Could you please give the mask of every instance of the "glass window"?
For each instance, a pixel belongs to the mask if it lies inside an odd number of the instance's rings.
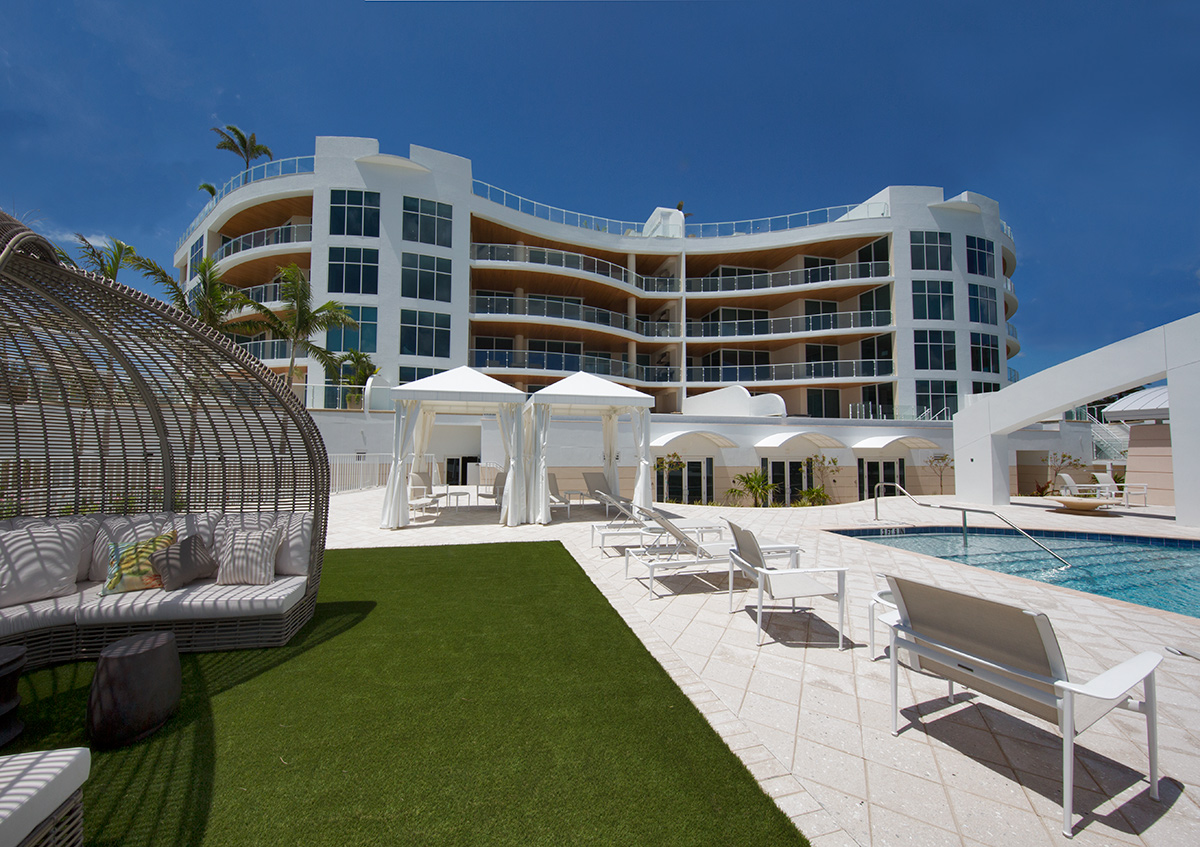
[[[953,380],[916,380],[916,398],[918,415],[928,414],[936,418],[947,419],[957,412],[957,382]]]
[[[812,417],[835,418],[840,417],[840,392],[836,389],[807,389],[807,414]]]
[[[911,239],[911,261],[913,270],[952,271],[951,241],[951,234],[943,232],[914,231],[910,233]]]
[[[330,205],[330,235],[379,237],[380,193],[357,190],[332,190]]]
[[[400,366],[398,371],[399,379],[399,384],[403,384],[427,377],[438,373],[442,373],[445,369],[404,366]]]
[[[914,334],[915,350],[915,368],[919,370],[952,370],[956,369],[955,335],[954,331],[916,330]]]
[[[967,252],[967,273],[995,278],[995,270],[994,243],[989,240],[973,236],[966,236]]]
[[[374,295],[378,293],[378,249],[329,247],[328,292]]]
[[[953,282],[944,280],[932,280],[928,281],[914,280],[912,284],[913,308],[914,319],[923,320],[954,320]]]
[[[991,393],[1000,390],[1000,383],[973,381],[972,384],[972,393],[975,394]]]
[[[452,246],[452,205],[414,197],[405,196],[403,200],[402,235],[403,240],[419,242],[448,248]]]
[[[188,273],[189,279],[196,276],[199,264],[203,258],[203,235],[192,244],[189,253],[189,258]]]
[[[377,307],[344,306],[346,310],[359,325],[357,328],[335,327],[327,330],[326,347],[330,352],[345,352],[353,349],[366,353],[376,353],[378,317]]]
[[[451,302],[451,259],[411,253],[402,253],[401,293],[403,297],[444,302]]]
[[[969,303],[969,317],[972,322],[998,325],[997,288],[980,284],[968,283]]]
[[[451,320],[448,314],[402,309],[400,324],[400,355],[411,355],[450,358],[450,338]]]
[[[998,339],[996,335],[972,332],[970,336],[971,352],[971,363],[972,371],[986,373],[1000,373],[1000,357]]]

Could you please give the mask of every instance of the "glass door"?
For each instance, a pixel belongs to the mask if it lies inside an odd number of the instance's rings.
[[[859,458],[858,463],[858,492],[860,500],[870,499],[874,497],[876,485],[880,483],[895,483],[905,488],[904,469],[904,459],[883,460],[865,459]],[[894,496],[899,493],[893,485],[888,485],[880,492],[882,496]]]

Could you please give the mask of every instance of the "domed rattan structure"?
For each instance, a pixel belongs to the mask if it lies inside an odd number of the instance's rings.
[[[161,301],[110,280],[60,264],[51,244],[10,216],[0,213],[0,517],[163,512],[312,512],[313,527],[309,574],[304,599],[282,620],[243,619],[230,623],[229,639],[221,634],[222,621],[186,623],[201,628],[193,635],[176,629],[181,649],[224,649],[285,643],[313,614],[321,571],[328,513],[329,467],[324,445],[315,423],[283,380],[220,334]],[[104,636],[120,637],[140,628],[128,627]]]

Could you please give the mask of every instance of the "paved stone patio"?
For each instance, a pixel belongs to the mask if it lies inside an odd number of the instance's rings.
[[[1200,652],[1200,620],[875,545],[822,530],[878,525],[944,525],[957,523],[957,513],[927,509],[897,497],[883,501],[877,523],[871,502],[805,509],[743,509],[671,506],[688,517],[734,518],[763,536],[801,544],[801,566],[847,566],[847,650],[837,650],[837,605],[819,598],[810,612],[768,614],[766,644],[757,647],[755,621],[741,592],[730,615],[724,566],[704,575],[674,574],[657,581],[657,598],[649,598],[644,570],[625,579],[622,555],[590,547],[590,523],[604,519],[601,506],[573,507],[569,521],[556,510],[551,526],[501,527],[494,506],[448,509],[397,532],[378,529],[382,489],[332,497],[328,548],[411,546],[522,540],[559,540],[780,806],[817,847],[840,845],[1061,845],[1061,748],[1056,728],[1000,704],[968,695],[949,705],[944,682],[902,670],[901,697],[904,718],[922,721],[891,737],[887,660],[872,663],[868,648],[867,601],[881,585],[874,574],[886,571],[1044,611],[1052,617],[1072,676],[1083,680],[1145,649],[1164,654],[1158,673],[1162,802],[1149,800],[1144,722],[1137,716],[1115,712],[1084,733],[1077,744],[1075,844],[1183,845],[1200,843],[1200,812],[1192,785],[1200,782],[1200,661],[1166,653],[1166,644]],[[1034,498],[1020,498],[998,511],[1022,527],[1200,539],[1200,531],[1177,527],[1168,510],[1139,508],[1084,515],[1063,513]],[[1002,525],[989,515],[971,515],[971,525]],[[876,641],[881,652],[888,636],[879,624]],[[923,502],[953,503],[953,498],[922,497]]]

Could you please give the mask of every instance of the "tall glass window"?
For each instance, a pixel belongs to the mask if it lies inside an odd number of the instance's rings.
[[[969,317],[972,322],[998,325],[997,288],[980,284],[968,283],[969,305]]]
[[[1000,357],[998,339],[996,335],[972,332],[970,336],[971,352],[971,363],[972,371],[984,373],[1000,373]]]
[[[952,370],[956,369],[955,333],[951,331],[925,330],[915,330],[914,334],[915,350],[915,368],[919,370]]]
[[[378,293],[378,261],[379,251],[375,249],[330,247],[329,252],[328,281],[328,292],[374,295]]]
[[[434,245],[448,248],[452,246],[452,205],[414,197],[404,196],[403,201],[402,236],[404,240]]]
[[[402,309],[400,324],[400,355],[411,355],[450,358],[451,319],[449,314]]]
[[[451,271],[452,263],[450,259],[406,252],[402,254],[401,293],[403,297],[444,302],[451,302]]]
[[[333,189],[331,193],[330,210],[330,235],[379,237],[380,194],[376,192]]]
[[[916,280],[912,282],[913,310],[914,320],[954,320],[953,282],[944,280],[933,280],[929,281]]]
[[[203,235],[192,244],[189,253],[189,268],[188,273],[189,279],[196,276],[198,271],[198,267],[203,258]]]
[[[911,261],[913,270],[952,271],[951,233],[929,231],[912,231],[911,235]]]
[[[351,350],[358,350],[364,353],[376,353],[378,317],[377,307],[344,306],[350,317],[358,323],[358,328],[340,327],[331,328],[327,331],[326,348],[331,352],[345,352]]]
[[[967,252],[967,273],[995,278],[995,270],[994,243],[988,239],[972,236],[966,236]]]
[[[953,380],[916,380],[916,400],[918,414],[928,413],[936,418],[947,419],[957,412],[958,397],[957,392],[957,382]]]

